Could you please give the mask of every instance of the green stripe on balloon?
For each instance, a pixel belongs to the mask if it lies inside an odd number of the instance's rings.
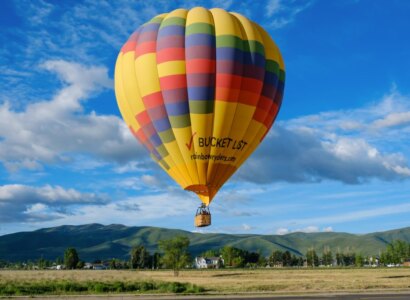
[[[161,24],[160,28],[173,25],[182,26],[184,27],[186,22],[186,19],[177,17],[169,17],[171,18],[167,18],[162,21]]]
[[[190,25],[186,27],[186,36],[188,36],[194,34],[204,34],[215,35],[215,28],[213,25],[206,23],[202,23],[198,22]]]
[[[189,127],[191,124],[190,119],[190,115],[188,114],[183,114],[185,115],[175,116],[169,116],[169,119],[172,127],[175,128],[182,128]]]
[[[204,114],[213,113],[214,109],[214,101],[204,100],[197,100],[193,101],[189,101],[189,106],[191,115],[192,114]]]

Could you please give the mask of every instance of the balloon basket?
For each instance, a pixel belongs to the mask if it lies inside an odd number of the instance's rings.
[[[211,225],[211,215],[208,207],[204,205],[201,205],[198,209],[195,216],[194,223],[196,227],[205,227]]]

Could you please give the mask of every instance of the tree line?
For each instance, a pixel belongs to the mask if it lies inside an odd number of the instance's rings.
[[[351,266],[361,267],[367,265],[379,265],[384,266],[392,264],[396,265],[401,264],[410,259],[410,243],[400,240],[396,240],[386,246],[385,251],[380,252],[378,256],[368,257],[356,252],[349,250],[332,252],[329,247],[324,247],[320,255],[314,248],[310,248],[303,256],[301,253],[292,253],[288,250],[284,251],[278,250],[274,250],[267,258],[258,252],[254,252],[245,250],[231,246],[225,246],[219,249],[214,249],[203,252],[198,256],[205,257],[220,257],[225,262],[217,267],[235,268],[254,267],[299,267],[338,266],[340,267]],[[144,245],[139,245],[132,248],[130,252],[129,260],[112,259],[104,262],[110,269],[155,269],[166,268],[174,270],[174,276],[178,276],[180,269],[193,267],[193,259],[188,250],[190,242],[188,238],[184,236],[178,236],[171,239],[159,241],[157,250],[152,255]],[[49,268],[53,265],[64,265],[66,269],[80,269],[84,268],[85,264],[80,258],[75,248],[70,247],[65,250],[63,258],[59,258],[54,262],[42,258],[35,262],[19,263],[10,263],[0,260],[0,268],[33,269],[35,265],[39,269]],[[103,262],[96,260],[94,264],[100,264]]]

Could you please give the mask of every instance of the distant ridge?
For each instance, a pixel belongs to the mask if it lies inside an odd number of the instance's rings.
[[[385,249],[386,245],[393,240],[398,239],[410,242],[410,227],[382,232],[378,232],[361,235],[335,232],[305,233],[297,232],[284,235],[230,234],[206,233],[208,234],[196,233],[174,229],[151,227],[132,227],[116,224],[107,225],[95,224],[87,224],[75,226],[67,225],[41,229],[30,232],[21,232],[0,236],[0,259],[11,261],[20,261],[35,260],[39,258],[54,260],[58,257],[62,257],[64,250],[68,247],[75,247],[79,253],[81,259],[87,261],[93,261],[97,259],[109,259],[113,258],[128,259],[131,247],[142,244],[152,252],[157,251],[158,240],[168,239],[178,235],[187,236],[190,240],[190,251],[193,256],[210,249],[217,249],[229,245],[250,251],[257,251],[266,256],[276,249],[284,251],[288,250],[297,255],[304,255],[309,247],[314,247],[320,254],[326,245],[334,252],[338,250],[343,251],[348,248],[352,251],[368,255],[376,254]]]

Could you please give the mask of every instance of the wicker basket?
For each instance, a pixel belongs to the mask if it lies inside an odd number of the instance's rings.
[[[211,225],[211,215],[209,214],[197,214],[195,217],[195,222],[194,222],[196,227],[205,227]]]

